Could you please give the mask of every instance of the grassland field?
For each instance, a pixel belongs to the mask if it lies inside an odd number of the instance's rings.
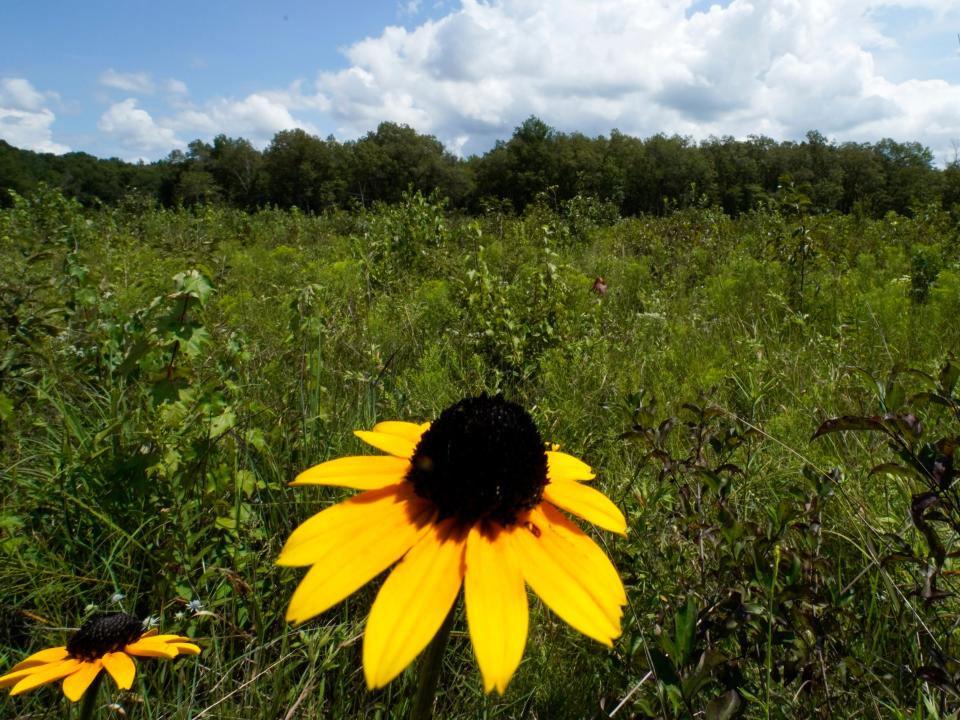
[[[452,213],[439,198],[407,193],[401,203],[316,215],[270,209],[251,213],[214,206],[169,210],[131,198],[115,208],[86,209],[52,191],[42,191],[0,211],[0,673],[34,650],[58,644],[90,614],[121,609],[197,639],[202,656],[141,666],[130,693],[104,685],[101,718],[401,718],[409,713],[416,666],[381,691],[365,690],[359,644],[376,581],[315,620],[294,628],[283,616],[302,571],[274,564],[285,539],[306,517],[350,494],[336,489],[287,486],[298,471],[329,458],[365,452],[352,432],[385,419],[426,421],[463,396],[501,393],[529,409],[544,436],[593,466],[599,487],[628,515],[626,539],[590,529],[619,569],[628,593],[622,636],[611,651],[573,631],[532,598],[530,635],[522,664],[504,696],[485,695],[462,617],[458,618],[440,679],[437,718],[951,718],[960,710],[960,645],[955,553],[960,511],[952,461],[960,436],[960,223],[939,207],[918,208],[909,216],[810,215],[796,202],[773,203],[735,218],[707,206],[656,217],[620,218],[601,202],[581,197],[558,205],[544,198],[519,216],[494,209],[473,218]],[[0,692],[0,717],[59,718],[77,714],[55,684],[15,698]]]

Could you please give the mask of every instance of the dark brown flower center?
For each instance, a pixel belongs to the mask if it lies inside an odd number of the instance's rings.
[[[415,450],[407,477],[418,495],[436,504],[441,518],[454,517],[464,524],[471,524],[482,519],[492,519],[504,525],[514,524],[520,512],[533,508],[541,501],[543,489],[547,481],[547,460],[542,439],[531,417],[522,407],[503,398],[482,395],[463,400],[444,410],[423,435]]]
[[[95,660],[110,652],[116,652],[140,638],[144,630],[141,620],[124,613],[116,613],[95,616],[84,624],[69,640],[66,647],[70,656],[82,660]]]

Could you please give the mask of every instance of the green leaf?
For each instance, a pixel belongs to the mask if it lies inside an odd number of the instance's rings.
[[[0,421],[7,422],[12,418],[14,407],[13,402],[9,397],[4,394],[0,393]]]
[[[707,720],[729,720],[734,717],[739,710],[742,704],[742,700],[736,690],[732,689],[721,695],[716,697],[708,703],[705,709],[705,716]]]
[[[180,350],[187,358],[196,358],[202,353],[203,349],[209,342],[211,336],[205,327],[188,325],[176,333],[180,341]]]
[[[927,392],[920,392],[913,395],[909,398],[908,403],[912,404],[923,403],[934,403],[951,409],[954,405],[952,400],[937,393]]]
[[[206,275],[195,269],[177,274],[173,279],[175,287],[179,294],[185,294],[198,301],[202,308],[205,304],[207,299],[213,290],[212,282]]]
[[[123,417],[111,423],[105,428],[99,432],[94,437],[93,444],[94,448],[98,446],[102,443],[109,437],[116,432],[116,431],[123,423]]]
[[[812,440],[829,433],[851,430],[860,431],[860,430],[879,431],[887,433],[890,432],[880,416],[841,416],[843,417],[833,418],[823,422],[813,435],[811,439]]]
[[[93,288],[85,287],[78,289],[75,293],[75,298],[76,302],[89,307],[95,305],[99,297],[98,292]]]
[[[868,476],[872,476],[880,474],[885,474],[906,479],[911,480],[916,478],[916,473],[905,467],[899,464],[890,462],[892,463],[883,463],[876,466],[871,469]]]
[[[675,660],[678,667],[682,667],[688,664],[691,658],[693,650],[698,613],[696,601],[693,596],[689,597],[685,606],[677,611],[674,617],[675,632],[674,637],[674,648],[677,655]]]
[[[948,360],[942,368],[939,376],[941,391],[945,396],[950,397],[957,382],[960,377],[960,365],[955,364],[952,360]]]
[[[21,530],[25,524],[19,517],[12,515],[0,515],[0,529],[12,534]]]
[[[158,405],[168,402],[176,401],[180,396],[180,391],[189,385],[184,378],[175,376],[171,379],[163,377],[152,385],[150,389],[151,395],[155,403]]]
[[[259,428],[249,428],[245,434],[245,439],[247,443],[254,447],[258,451],[263,452],[266,447],[266,440],[263,431]]]
[[[657,679],[662,683],[669,686],[680,686],[680,678],[671,661],[666,655],[656,648],[650,648],[650,656]]]
[[[127,376],[137,368],[140,359],[151,349],[152,344],[148,338],[140,338],[130,349],[126,356],[117,369],[118,373],[123,376]]]
[[[884,385],[879,381],[870,373],[864,369],[856,366],[848,366],[848,369],[859,375],[873,385],[876,391],[876,397],[878,401],[883,402],[885,391]]]
[[[715,669],[725,663],[727,659],[724,654],[716,650],[711,650],[701,654],[693,671],[683,680],[683,691],[685,697],[695,697],[705,686],[713,681]]]
[[[255,474],[249,470],[245,469],[237,470],[236,480],[237,486],[244,495],[249,498],[255,493],[257,484]]]
[[[894,382],[888,385],[885,391],[883,404],[887,411],[893,412],[901,408],[906,397],[905,391],[902,385]]]
[[[236,415],[232,407],[228,407],[218,416],[212,420],[210,428],[210,438],[214,439],[218,438],[233,428],[236,424]]]

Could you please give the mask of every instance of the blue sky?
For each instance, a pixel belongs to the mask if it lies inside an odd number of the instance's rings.
[[[80,150],[101,156],[154,160],[198,137],[208,140],[218,133],[246,137],[263,148],[277,131],[293,126],[345,140],[360,136],[384,120],[401,122],[437,137],[454,153],[482,153],[532,113],[561,130],[606,135],[612,128],[643,137],[659,132],[693,136],[766,134],[777,139],[800,139],[813,128],[838,141],[919,140],[933,149],[939,163],[951,159],[960,139],[960,0],[727,0],[721,3],[686,0],[420,0],[349,3],[313,2],[67,2],[0,0],[0,137],[20,147],[53,152]]]

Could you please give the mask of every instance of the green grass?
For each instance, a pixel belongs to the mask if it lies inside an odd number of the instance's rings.
[[[919,597],[931,547],[910,521],[911,497],[923,489],[904,477],[868,474],[871,466],[896,459],[878,434],[836,433],[810,439],[828,417],[881,414],[887,374],[896,366],[935,374],[960,346],[960,261],[957,225],[935,209],[876,221],[841,216],[797,217],[773,208],[733,220],[710,208],[607,224],[568,220],[565,208],[531,207],[524,216],[457,217],[424,199],[322,217],[272,211],[250,214],[212,207],[188,211],[106,209],[89,213],[51,194],[0,212],[0,587],[0,671],[38,648],[58,644],[97,607],[159,617],[163,628],[197,637],[204,654],[172,663],[141,662],[133,693],[103,692],[134,718],[405,717],[412,701],[415,667],[380,692],[366,692],[359,658],[363,625],[378,582],[298,629],[284,623],[284,608],[303,571],[274,566],[283,541],[302,520],[348,493],[285,485],[300,469],[362,448],[350,432],[383,419],[425,420],[465,395],[499,391],[529,408],[544,435],[596,468],[600,486],[628,515],[627,539],[590,531],[612,556],[629,590],[622,637],[610,651],[569,629],[533,599],[530,637],[523,662],[504,697],[484,696],[461,616],[441,676],[436,715],[445,718],[562,718],[613,717],[720,717],[735,704],[744,717],[949,717],[956,712],[956,600]],[[69,706],[55,686],[0,701],[3,717],[63,717]],[[902,372],[903,408],[915,408],[932,440],[960,435],[957,418],[940,405],[908,402],[923,380]],[[949,556],[936,575],[940,590],[954,589]],[[589,291],[599,274],[610,288],[602,298]],[[949,527],[938,531],[949,552],[954,538]]]

